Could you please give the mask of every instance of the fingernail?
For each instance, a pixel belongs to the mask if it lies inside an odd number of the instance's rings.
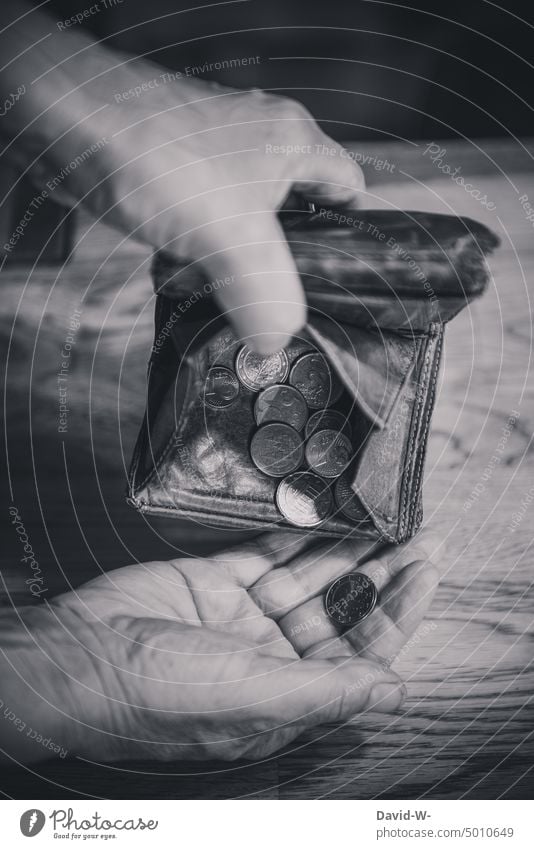
[[[392,683],[382,682],[382,683],[374,685],[371,691],[367,707],[368,710],[387,713],[397,710],[403,702],[407,694],[406,685],[399,683]]]

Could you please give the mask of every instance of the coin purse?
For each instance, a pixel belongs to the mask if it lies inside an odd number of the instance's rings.
[[[291,365],[307,351],[319,351],[343,386],[341,409],[351,428],[354,459],[346,475],[352,496],[350,518],[336,506],[314,532],[336,536],[348,535],[400,543],[411,537],[422,523],[422,486],[425,449],[433,406],[445,323],[483,291],[489,278],[484,256],[499,243],[493,233],[477,221],[450,216],[412,212],[326,209],[280,215],[305,291],[310,311],[307,326],[285,351]],[[250,444],[257,427],[253,411],[255,393],[242,384],[234,401],[227,407],[213,408],[205,403],[204,390],[209,370],[220,365],[234,371],[240,346],[215,303],[212,293],[229,281],[206,279],[197,263],[181,262],[159,251],[153,261],[153,277],[156,294],[155,339],[149,364],[147,408],[131,464],[127,501],[144,513],[187,518],[215,527],[262,529],[274,526],[293,527],[276,508],[278,480],[260,472],[250,458]]]

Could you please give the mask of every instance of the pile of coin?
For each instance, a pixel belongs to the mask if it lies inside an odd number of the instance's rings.
[[[311,350],[300,355],[291,366],[287,354],[283,350],[267,356],[257,354],[245,345],[237,352],[234,374],[229,368],[214,366],[208,374],[203,399],[208,406],[220,409],[231,405],[239,393],[239,383],[256,394],[254,401],[254,416],[257,427],[250,442],[250,455],[253,463],[265,475],[281,479],[276,492],[276,506],[286,520],[297,527],[316,527],[332,514],[335,506],[351,521],[361,520],[362,507],[350,487],[350,480],[345,473],[353,457],[350,423],[341,411],[332,408],[342,397],[343,387],[322,354]]]

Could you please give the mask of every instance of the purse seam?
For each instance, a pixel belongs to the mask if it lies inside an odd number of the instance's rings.
[[[429,378],[428,389],[423,398],[423,402],[426,398],[426,410],[422,430],[422,434],[423,438],[427,434],[430,422],[431,415],[439,365],[442,345],[443,335],[438,327],[437,332],[438,336],[434,350],[435,351],[431,351],[429,367],[431,373]],[[418,466],[415,487],[417,490],[421,477],[421,473],[424,463],[423,452],[419,452],[418,459]],[[435,365],[434,373],[432,375],[432,366]]]
[[[403,477],[403,481],[401,485],[401,506],[399,520],[399,534],[402,538],[406,532],[406,517],[410,503],[410,496],[413,489],[411,485],[412,479],[412,463],[414,458],[416,439],[420,423],[422,407],[424,400],[423,388],[426,384],[429,369],[431,353],[431,338],[427,337],[423,368],[421,378],[416,397],[410,427],[410,432],[407,450],[406,464]]]
[[[425,443],[428,432],[434,403],[435,388],[437,381],[442,346],[443,336],[442,328],[438,328],[438,336],[434,350],[431,356],[430,370],[431,370],[426,398],[426,412],[420,434],[422,443]],[[412,484],[413,491],[418,491],[424,466],[425,452],[425,445],[421,443],[421,448],[417,457],[416,454],[417,466],[415,484]],[[409,534],[411,523],[408,522],[406,530]],[[432,374],[432,365],[435,365],[434,372]]]
[[[441,339],[438,338],[436,346],[433,351],[434,338],[440,331],[436,330],[427,340],[423,370],[411,424],[406,467],[405,472],[406,486],[402,485],[402,496],[399,529],[399,535],[404,536],[409,530],[409,519],[408,514],[413,498],[413,493],[418,491],[423,463],[423,450],[419,455],[419,463],[415,447],[419,436],[425,433],[428,426],[432,404],[427,404],[427,415],[421,428],[421,421],[427,396],[431,381],[428,377],[431,367],[431,363],[433,356],[437,359],[441,348]],[[415,459],[413,474],[409,474],[410,470]]]

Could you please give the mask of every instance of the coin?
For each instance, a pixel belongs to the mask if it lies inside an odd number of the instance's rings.
[[[235,374],[230,370],[224,367],[216,366],[209,369],[206,379],[204,389],[204,400],[207,405],[214,408],[225,408],[230,406],[238,396],[239,392],[239,383]]]
[[[289,383],[301,392],[310,408],[319,409],[326,407],[336,402],[342,394],[343,388],[338,378],[332,372],[324,356],[318,353],[308,353],[299,358],[291,368]]]
[[[301,465],[304,455],[304,449],[301,435],[289,425],[281,423],[270,423],[262,426],[253,435],[250,448],[251,457],[256,467],[269,476],[282,477],[295,470]]]
[[[263,390],[257,397],[254,408],[255,421],[259,425],[274,421],[285,423],[300,431],[306,422],[308,411],[306,401],[298,390],[290,386],[277,384]]]
[[[301,527],[314,527],[318,525],[328,517],[332,510],[332,497],[327,484],[317,476],[309,472],[299,472],[285,477],[278,486],[276,493],[276,503],[280,512],[291,524]]]
[[[312,470],[323,477],[332,478],[339,476],[346,468],[352,458],[352,446],[350,441],[344,434],[332,429],[326,429],[314,433],[307,442],[305,452],[306,461]]]
[[[365,619],[375,608],[378,596],[377,588],[371,579],[363,573],[353,572],[339,578],[332,583],[326,592],[324,602],[327,614],[332,621],[344,630],[353,626]]]
[[[335,501],[338,508],[343,514],[347,518],[354,521],[364,521],[368,519],[368,515],[360,501],[351,488],[349,480],[346,475],[342,475],[335,483],[334,492]]]
[[[285,351],[281,350],[270,355],[264,356],[253,351],[246,345],[239,350],[236,359],[236,372],[241,383],[250,390],[257,392],[269,386],[282,383],[286,380],[289,370],[289,362]]]
[[[314,433],[319,430],[332,429],[343,432],[350,440],[352,433],[350,423],[346,417],[339,411],[330,409],[322,409],[312,414],[306,424],[305,433],[307,439]]]

